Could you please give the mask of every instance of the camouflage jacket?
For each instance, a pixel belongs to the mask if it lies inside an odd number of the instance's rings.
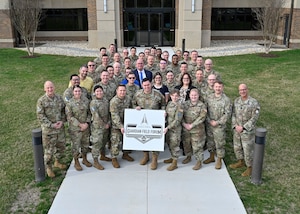
[[[192,130],[190,130],[191,133],[200,131],[199,130],[199,129],[203,129],[204,131],[204,122],[206,118],[207,112],[207,108],[205,104],[203,102],[199,101],[194,105],[192,104],[190,100],[189,100],[184,103],[183,122],[190,124],[192,124],[193,127]]]
[[[211,94],[207,99],[207,107],[208,111],[207,116],[207,121],[210,122],[211,120],[215,120],[219,125],[225,127],[227,122],[231,115],[232,108],[230,99],[224,94],[223,94],[219,97],[217,97],[213,94]]]
[[[115,96],[116,92],[116,87],[114,83],[110,82],[109,81],[107,85],[106,83],[106,85],[101,82],[97,83],[94,87],[94,89],[96,85],[98,85],[102,86],[104,94],[104,98],[105,98],[109,101]],[[94,100],[95,96],[94,93],[92,97]]]
[[[160,110],[160,109],[164,110],[166,106],[165,98],[164,97],[160,92],[156,90],[152,90],[150,94],[145,94],[142,88],[141,90],[137,91],[132,100],[132,104],[133,108],[137,108],[135,107],[139,106],[143,109],[155,109]]]
[[[110,105],[109,110],[111,115],[112,127],[114,129],[119,129],[124,128],[124,110],[127,108],[131,108],[131,101],[130,97],[126,95],[124,99],[121,99],[117,96],[113,97],[110,102]]]
[[[67,88],[63,94],[63,98],[65,103],[69,102],[69,101],[73,96],[73,88],[72,86],[68,88]],[[87,90],[86,88],[82,87],[81,86],[82,91],[82,95],[80,96],[85,97],[87,97],[85,98],[91,99],[90,95]]]
[[[90,103],[90,110],[92,118],[91,119],[92,124],[91,126],[96,129],[104,129],[105,125],[111,123],[110,119],[109,108],[109,102],[104,98],[100,99],[93,99]]]
[[[180,132],[181,128],[182,128],[181,124],[183,116],[183,107],[179,102],[175,103],[171,101],[170,101],[167,106],[166,109],[167,117],[166,122],[167,120],[167,127],[165,128],[176,130]]]
[[[66,122],[65,108],[65,104],[62,97],[60,95],[56,94],[55,94],[53,98],[48,97],[46,94],[44,95],[38,99],[37,104],[37,117],[41,125],[42,132],[45,134],[56,134],[62,131],[63,127],[63,125],[61,129],[57,129],[53,128],[53,124],[57,122],[57,121],[61,121]]]
[[[232,118],[232,128],[233,128],[237,125],[243,126],[244,129],[249,132],[255,131],[255,129],[256,123],[259,117],[260,107],[260,106],[257,100],[249,96],[248,95],[248,99],[244,101],[240,97],[236,98],[233,105]]]
[[[90,123],[91,121],[91,116],[89,106],[89,101],[87,98],[83,97],[81,99],[77,100],[72,97],[66,105],[66,112],[67,118],[69,125],[69,130],[74,131],[80,131],[79,123]]]
[[[126,86],[126,93],[131,99],[132,101],[133,97],[138,90],[140,90],[140,87],[139,86],[135,84],[131,86],[130,87],[127,83]]]

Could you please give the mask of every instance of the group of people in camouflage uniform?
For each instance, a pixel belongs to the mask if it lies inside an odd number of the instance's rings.
[[[165,110],[166,123],[164,131],[171,156],[163,162],[170,163],[167,170],[171,171],[178,168],[177,161],[180,155],[180,144],[186,156],[182,162],[184,164],[191,162],[192,155],[197,159],[193,170],[200,170],[202,163],[207,164],[215,162],[215,169],[221,169],[223,159],[225,155],[225,133],[227,121],[232,120],[234,151],[237,159],[236,163],[229,165],[234,169],[246,166],[247,170],[242,173],[242,177],[251,175],[256,122],[258,118],[260,109],[259,103],[249,95],[247,85],[241,83],[238,88],[240,96],[234,100],[233,105],[224,92],[224,86],[220,74],[213,69],[213,63],[211,59],[203,60],[196,50],[183,52],[177,51],[172,57],[172,61],[169,61],[169,53],[158,48],[147,48],[136,56],[136,47],[122,49],[122,54],[115,51],[115,47],[112,43],[107,51],[105,47],[100,48],[99,57],[80,67],[78,74],[71,75],[69,85],[62,96],[56,94],[54,84],[50,81],[46,81],[44,85],[45,95],[38,99],[37,106],[37,116],[41,124],[44,149],[44,156],[47,173],[49,177],[55,177],[52,166],[66,170],[66,165],[61,162],[65,147],[65,140],[64,123],[68,121],[68,129],[72,145],[72,153],[75,163],[74,168],[79,171],[83,169],[80,164],[78,157],[82,156],[82,164],[88,167],[93,166],[100,170],[105,169],[98,160],[111,161],[114,168],[119,168],[120,165],[117,158],[121,149],[123,135],[126,131],[124,127],[124,110],[130,108],[139,109],[158,109]],[[151,170],[157,169],[159,152],[152,151]],[[144,165],[150,161],[149,152],[145,151],[139,164]],[[122,151],[122,159],[129,161],[135,161],[130,155],[131,151]],[[203,160],[205,143],[210,154],[209,159]],[[87,159],[90,145],[94,163],[90,163]],[[105,155],[106,147],[110,149],[111,159]]]

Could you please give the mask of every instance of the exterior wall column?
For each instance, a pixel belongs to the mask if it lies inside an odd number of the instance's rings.
[[[179,0],[178,3],[178,18],[177,20],[178,24],[178,28],[176,31],[176,37],[175,43],[177,47],[181,47],[182,41],[182,39],[185,39],[185,45],[186,49],[197,49],[202,47],[202,0],[194,0],[194,8],[192,5],[193,0],[185,0],[183,1]]]
[[[14,47],[15,43],[15,42],[12,23],[9,16],[5,13],[7,13],[9,9],[9,0],[3,0],[1,1],[0,2],[0,48],[10,48]]]
[[[290,40],[290,48],[300,48],[300,0],[295,0],[294,3],[294,7],[292,21],[291,31]]]
[[[88,34],[89,38],[89,47],[96,47],[98,48],[103,46],[107,48],[109,44],[114,43],[114,39],[118,39],[119,45],[121,41],[120,38],[120,25],[119,0],[87,0],[88,6],[88,12],[91,12],[91,17],[89,14],[89,23],[90,21],[93,23],[89,24],[89,30]],[[95,12],[93,8],[97,9]],[[96,15],[96,20],[94,19]],[[106,7],[105,5],[106,2]]]
[[[203,0],[203,5],[202,12],[203,10],[202,17],[202,48],[206,47],[210,47],[211,43],[211,24],[212,6],[212,0]]]

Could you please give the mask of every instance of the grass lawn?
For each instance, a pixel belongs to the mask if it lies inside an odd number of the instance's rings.
[[[299,193],[300,189],[300,171],[299,167],[300,155],[300,141],[299,90],[295,87],[300,81],[299,69],[300,65],[300,49],[281,52],[276,52],[277,58],[263,58],[255,54],[251,55],[220,57],[214,57],[215,70],[219,71],[225,84],[225,92],[232,100],[238,96],[238,84],[247,83],[251,95],[260,102],[261,110],[258,126],[267,128],[267,134],[263,172],[263,184],[258,186],[251,184],[248,177],[243,179],[240,175],[244,169],[233,170],[228,168],[230,174],[248,213],[298,213],[300,209]],[[73,57],[44,55],[34,58],[21,58],[27,53],[12,49],[0,49],[0,78],[3,82],[0,86],[0,109],[1,113],[0,124],[0,154],[2,159],[0,163],[0,213],[47,213],[65,174],[57,172],[57,176],[54,180],[47,178],[45,182],[35,183],[31,130],[39,127],[36,117],[36,101],[43,93],[43,83],[47,80],[52,80],[56,86],[56,92],[62,94],[68,84],[70,74],[77,73],[80,65],[85,63],[91,58],[85,57]],[[227,165],[235,161],[232,144],[232,137],[229,130],[227,145],[227,154],[225,161]],[[71,162],[70,154],[64,161]],[[67,146],[68,153],[71,146]]]

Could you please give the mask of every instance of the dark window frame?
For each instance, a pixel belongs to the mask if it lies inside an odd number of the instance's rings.
[[[256,26],[258,25],[257,20],[254,13],[252,12],[251,8],[212,8],[211,25],[211,30],[218,31],[234,31],[239,30],[241,31],[258,30]]]
[[[38,30],[39,31],[88,31],[88,27],[87,8],[71,8],[67,9],[43,9],[42,12],[42,19],[39,25]]]

